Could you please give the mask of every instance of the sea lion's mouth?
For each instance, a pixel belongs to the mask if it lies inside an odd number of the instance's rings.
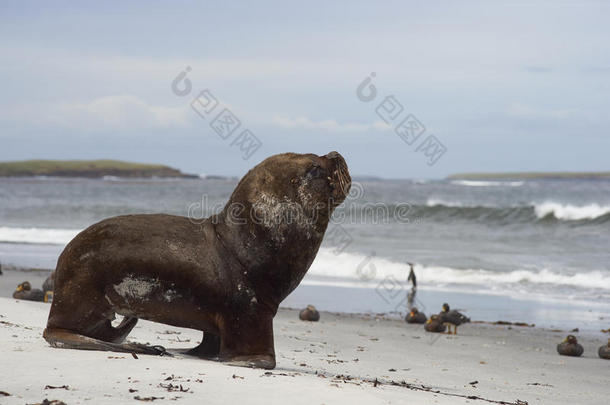
[[[348,194],[351,186],[351,178],[344,158],[337,152],[334,151],[327,154],[325,157],[330,160],[332,165],[331,167],[329,180],[332,191],[332,196],[336,203],[339,204],[343,201]]]

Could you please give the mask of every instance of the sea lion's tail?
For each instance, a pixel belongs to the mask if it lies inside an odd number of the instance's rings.
[[[146,344],[132,343],[118,343],[110,342],[82,335],[78,333],[69,330],[46,328],[44,331],[43,336],[50,345],[54,347],[68,349],[93,350],[120,352],[136,354],[163,355],[172,356],[161,346],[151,346]]]

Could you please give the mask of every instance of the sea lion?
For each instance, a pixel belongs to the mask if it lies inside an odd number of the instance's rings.
[[[560,355],[578,357],[582,355],[584,351],[583,347],[577,342],[577,338],[572,335],[568,335],[564,341],[557,345],[557,350]]]
[[[93,225],[76,236],[60,255],[55,273],[53,300],[44,337],[53,347],[130,352],[149,354],[165,354],[164,348],[133,343],[122,343],[139,318],[176,326],[204,331],[201,344],[188,352],[199,357],[223,361],[238,365],[271,369],[275,367],[273,318],[281,301],[296,288],[315,258],[333,210],[345,199],[351,185],[351,180],[345,160],[338,152],[331,152],[324,156],[288,153],[272,156],[256,166],[242,178],[222,211],[202,221],[165,214],[129,215],[110,218]],[[116,313],[126,316],[117,328],[110,325]]]
[[[299,319],[305,321],[310,321],[315,322],[319,321],[320,317],[320,315],[316,308],[312,305],[308,305],[305,309],[301,310],[299,314]]]

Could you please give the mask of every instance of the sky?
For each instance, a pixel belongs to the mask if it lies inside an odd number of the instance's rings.
[[[610,131],[610,2],[598,1],[480,1],[317,2],[255,1],[232,2],[146,1],[120,2],[0,1],[0,161],[31,159],[111,159],[168,164],[189,173],[239,176],[269,155],[285,152],[325,154],[335,149],[344,156],[353,175],[393,178],[440,178],[456,172],[549,171],[609,171]],[[240,126],[226,124],[227,114]]]

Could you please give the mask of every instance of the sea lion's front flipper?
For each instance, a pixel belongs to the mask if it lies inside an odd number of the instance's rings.
[[[226,361],[224,363],[233,366],[252,368],[274,369],[276,365],[276,361],[274,356],[268,355],[248,355],[246,356],[238,356]]]
[[[170,355],[163,346],[153,346],[136,343],[114,343],[92,338],[64,329],[52,329],[48,328],[44,331],[43,336],[51,346],[59,348],[106,351],[156,355]]]
[[[251,312],[248,316],[231,319],[224,322],[221,329],[221,335],[220,360],[230,365],[245,367],[269,369],[275,368],[276,364],[273,336],[273,315],[269,313],[261,313]]]

